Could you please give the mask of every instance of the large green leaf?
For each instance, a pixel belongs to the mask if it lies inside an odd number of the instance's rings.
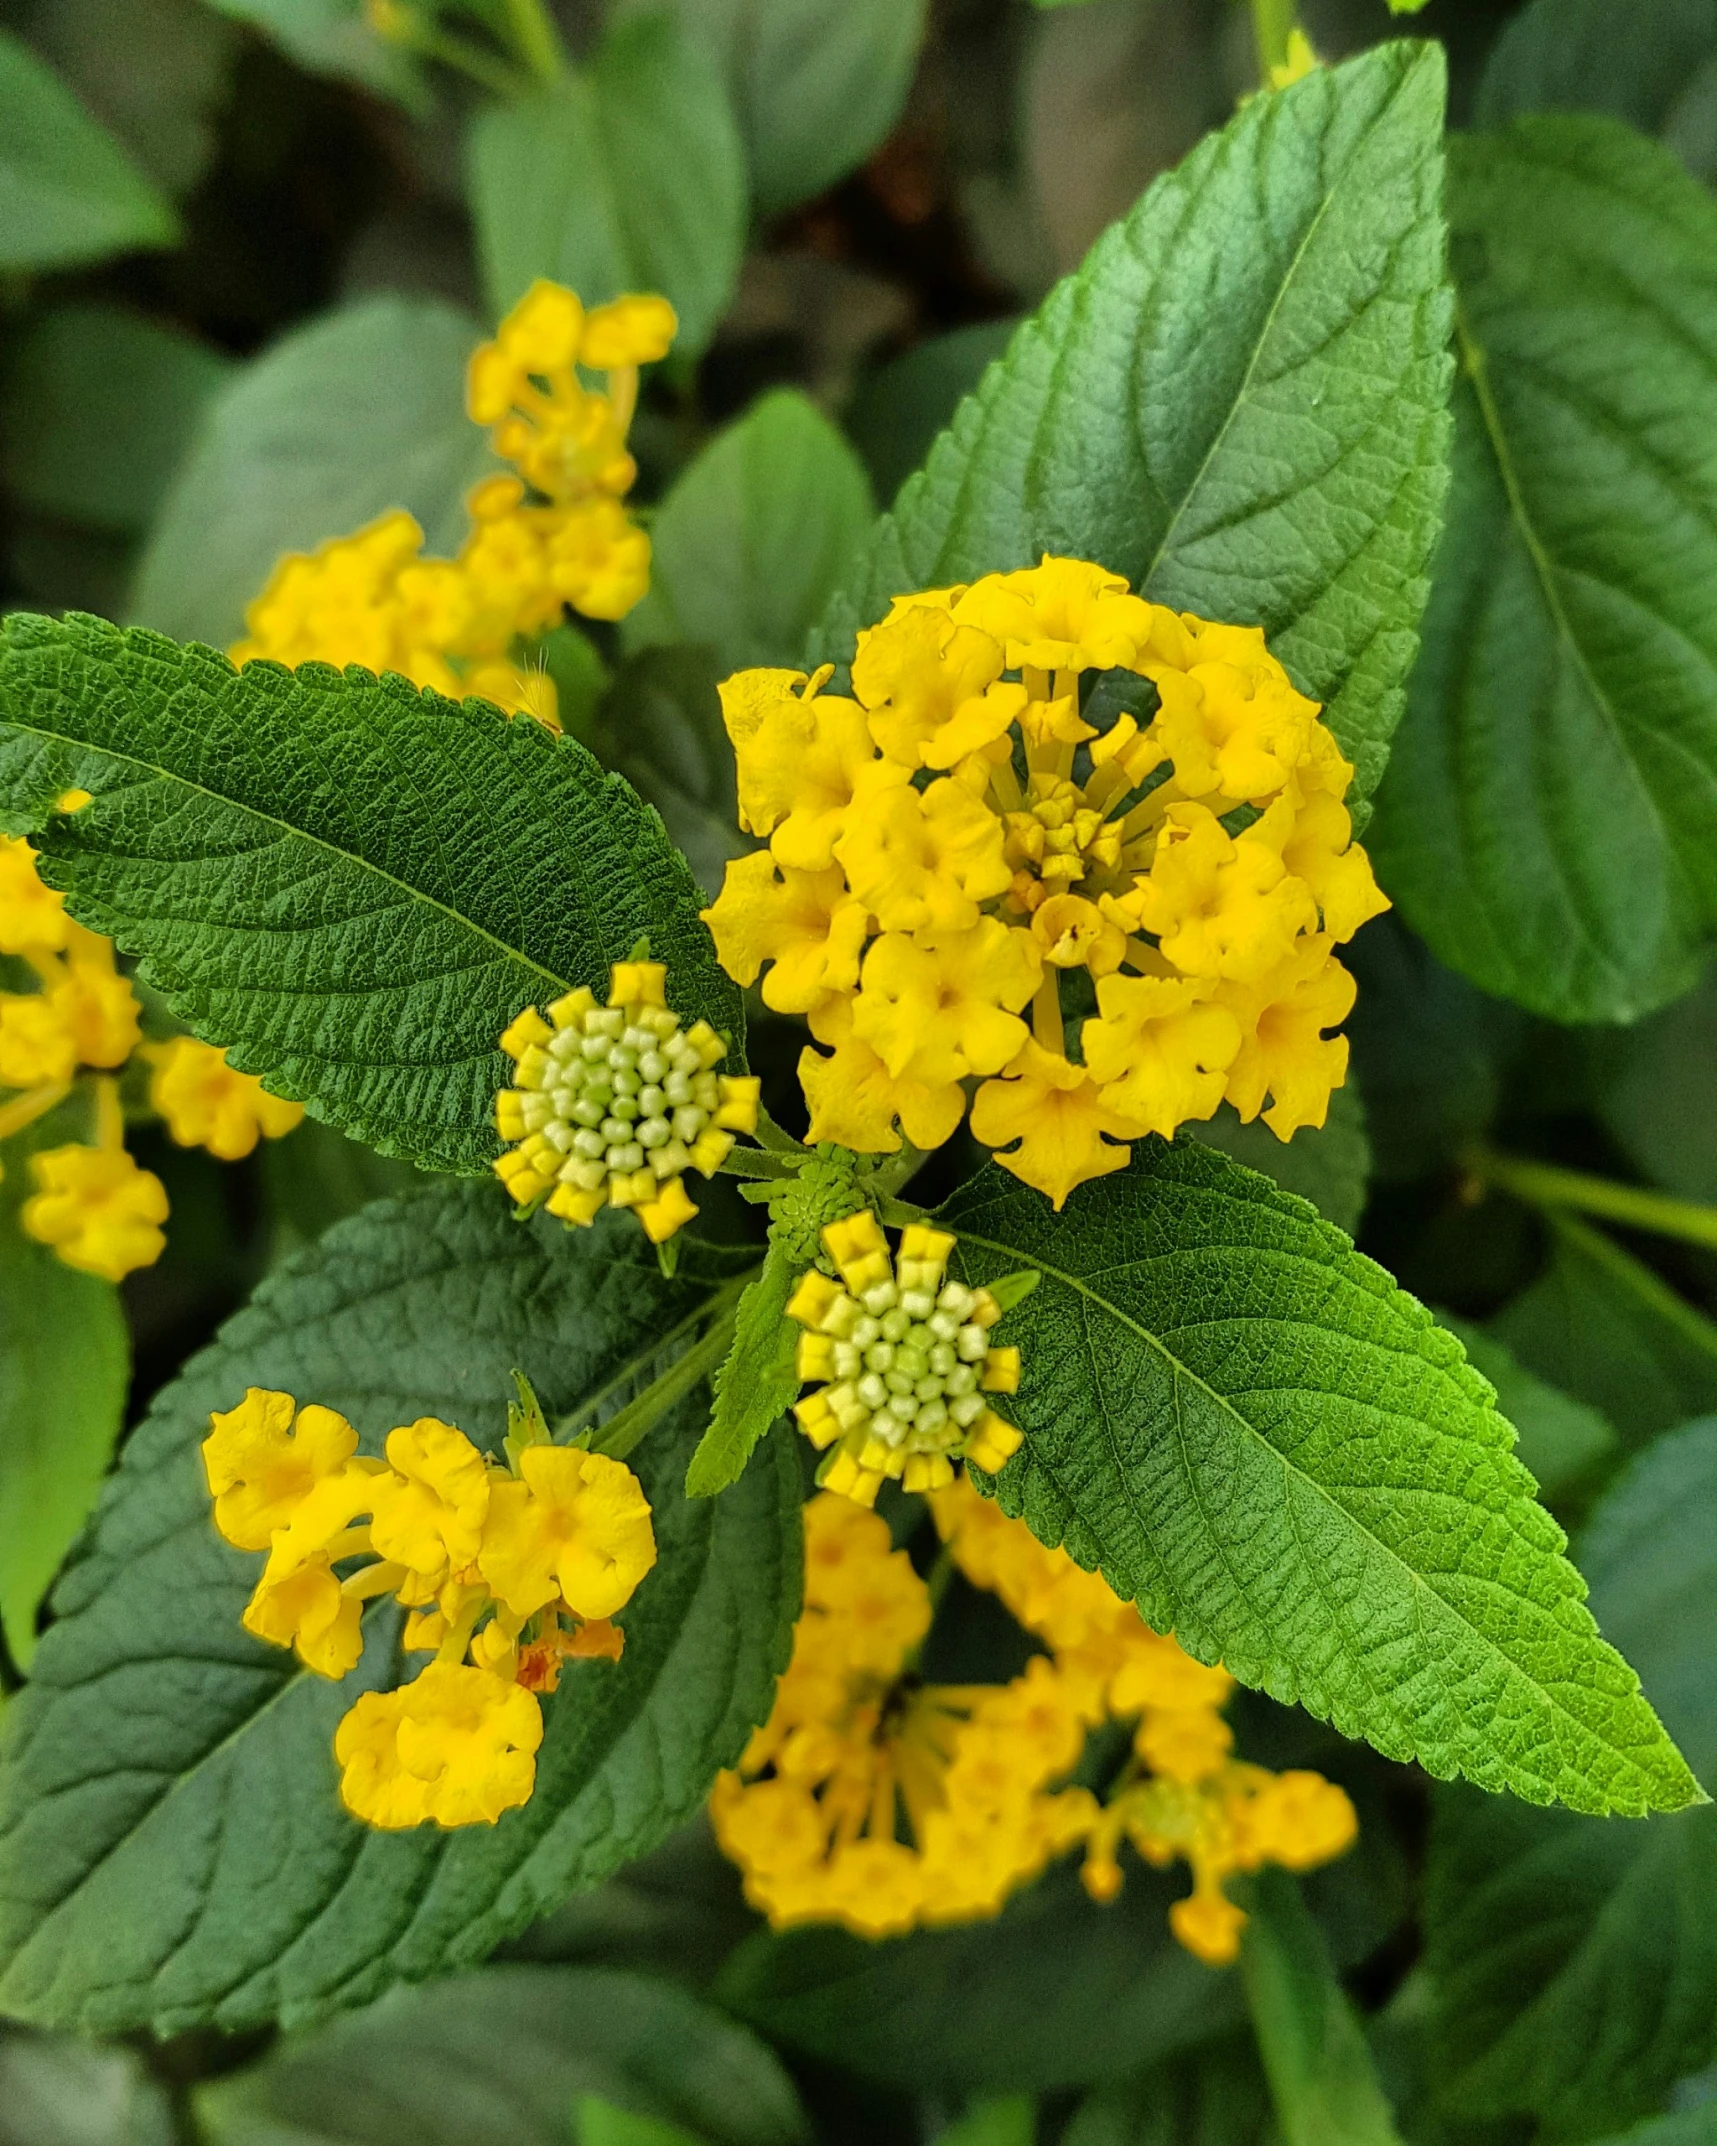
[[[1717,381],[1717,203],[1663,151],[1612,120],[1544,115],[1453,145],[1451,208],[1467,376],[1457,403],[1455,478],[1421,660],[1373,838],[1385,884],[1439,957],[1489,990],[1561,1020],[1631,1020],[1689,988],[1717,915],[1717,635],[1708,598],[1717,567],[1717,458],[1709,418]]]
[[[600,987],[642,933],[669,968],[671,1001],[687,1020],[702,1014],[730,1036],[737,1065],[743,1018],[739,993],[717,968],[692,879],[654,814],[578,745],[473,701],[457,706],[396,676],[257,664],[239,673],[213,652],[75,617],[62,624],[16,614],[0,630],[0,822],[39,834],[43,871],[81,919],[143,958],[141,974],[200,1035],[233,1048],[234,1061],[368,1144],[435,1168],[479,1169],[497,1152],[492,1101],[508,1070],[495,1040],[515,1013],[578,982]],[[54,798],[74,784],[95,796],[75,817],[52,817]]]
[[[308,2146],[567,2146],[569,2117],[577,2101],[596,2094],[639,2115],[690,2124],[712,2146],[790,2146],[805,2136],[805,2123],[791,2082],[775,2057],[749,2033],[677,1988],[641,1976],[603,1969],[499,1966],[393,1994],[372,2007],[285,2043],[260,2066],[202,2089],[195,2100],[200,2132],[216,2146],[272,2146],[286,2135]]]
[[[1099,560],[1159,601],[1219,618],[1262,624],[1296,682],[1320,700],[1358,772],[1354,800],[1363,803],[1379,778],[1403,697],[1445,481],[1448,306],[1440,203],[1443,62],[1438,46],[1391,44],[1252,103],[1149,191],[1025,325],[879,525],[860,572],[823,620],[818,651],[834,661],[850,656],[854,630],[883,615],[893,594],[1032,563],[1046,550]]]
[[[1076,2111],[1063,2138],[1063,2146],[1279,2146],[1270,2099],[1251,2035],[1202,2045],[1130,2079],[1103,2086],[1087,2096]]]
[[[1617,1432],[1599,1412],[1528,1370],[1495,1334],[1444,1314],[1443,1322],[1461,1341],[1471,1363],[1497,1389],[1497,1405],[1518,1431],[1517,1453],[1546,1496],[1553,1497],[1614,1456],[1618,1447]]]
[[[621,1663],[573,1663],[549,1702],[533,1800],[489,1829],[373,1833],[339,1806],[330,1738],[356,1693],[399,1676],[397,1612],[373,1612],[360,1668],[333,1685],[245,1635],[238,1619],[259,1564],[213,1534],[197,1448],[210,1415],[256,1383],[341,1409],[375,1452],[390,1425],[441,1413],[486,1445],[500,1438],[511,1370],[523,1369],[551,1411],[622,1402],[753,1256],[687,1245],[672,1283],[628,1217],[586,1233],[512,1222],[497,1187],[452,1185],[369,1209],[279,1272],[162,1396],[129,1441],[92,1535],[60,1586],[30,1687],[7,1710],[0,1778],[0,2011],[91,2032],[304,2019],[482,1958],[500,1940],[649,1847],[694,1811],[769,1705],[799,1602],[798,1459],[786,1437],[720,1501],[686,1501],[679,1488],[708,1405],[700,1390],[657,1426],[632,1458],[653,1504],[659,1561],[619,1620],[628,1635]]]
[[[470,199],[488,302],[498,318],[541,276],[564,282],[592,305],[631,291],[658,290],[672,302],[679,315],[678,355],[695,356],[707,343],[730,298],[744,248],[746,217],[744,150],[725,93],[706,56],[665,15],[615,22],[588,65],[530,96],[488,106],[473,123],[468,150]]]
[[[799,392],[785,389],[767,395],[710,443],[674,484],[653,522],[652,588],[623,624],[623,641],[630,648],[677,642],[698,643],[714,651],[722,676],[747,666],[795,664],[817,616],[844,580],[871,524],[873,509],[867,477],[856,455],[835,427]]]
[[[1717,974],[1708,972],[1698,990],[1635,1028],[1618,1033],[1600,1054],[1606,1075],[1597,1106],[1606,1123],[1648,1175],[1682,1197],[1717,1205],[1717,1114],[1710,1108],[1712,1068],[1717,1064]]]
[[[180,232],[172,209],[58,77],[18,38],[0,29],[0,272],[60,268],[132,250],[171,246]]]
[[[464,492],[493,465],[484,434],[464,415],[463,370],[483,331],[468,315],[438,300],[393,295],[363,300],[294,331],[237,372],[210,407],[155,523],[138,574],[132,613],[139,622],[179,637],[226,646],[243,632],[245,608],[262,590],[280,556],[350,533],[390,509],[404,508],[423,525],[431,553],[454,553],[465,531]]]
[[[810,197],[861,164],[889,133],[905,103],[924,27],[926,0],[763,0],[665,0],[667,7],[709,54],[728,92],[745,141],[757,211],[768,218]],[[627,13],[661,12],[664,0],[627,0]]]
[[[1437,1798],[1426,1912],[1439,2071],[1452,2110],[1469,2115],[1534,2111],[1556,2135],[1589,2136],[1659,2108],[1672,2082],[1717,2054],[1717,1811],[1711,1807],[1619,1826],[1445,1790]],[[1604,1622],[1640,1668],[1647,1690],[1707,1782],[1717,1782],[1717,1691],[1711,1675],[1711,1641],[1717,1622],[1717,1417],[1666,1435],[1638,1460],[1600,1505],[1582,1544],[1582,1559]]]
[[[1428,1771],[1598,1812],[1678,1808],[1700,1793],[1620,1657],[1599,1638],[1556,1522],[1532,1500],[1532,1480],[1512,1454],[1513,1432],[1453,1337],[1305,1204],[1201,1144],[1151,1139],[1125,1171],[1079,1188],[1061,1216],[996,1166],[975,1178],[938,1211],[974,1280],[1034,1267],[1043,1278],[1001,1330],[1022,1349],[1022,1385],[1010,1408],[1027,1435],[997,1485],[1001,1503],[1050,1546],[1061,1545],[1196,1655]]]
[[[1274,1179],[1283,1188],[1313,1202],[1323,1216],[1351,1235],[1357,1228],[1366,1203],[1371,1158],[1364,1107],[1358,1087],[1351,1082],[1332,1095],[1326,1124],[1321,1129],[1303,1125],[1285,1144],[1259,1119],[1243,1124],[1230,1106],[1224,1105],[1213,1119],[1196,1127],[1196,1136],[1247,1167]]]

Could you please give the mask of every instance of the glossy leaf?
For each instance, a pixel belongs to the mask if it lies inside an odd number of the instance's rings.
[[[1080,1188],[1061,1215],[993,1166],[937,1211],[971,1280],[1036,1266],[1044,1279],[998,1331],[1022,1349],[1022,1385],[1010,1408],[1026,1439],[997,1482],[1000,1503],[1050,1546],[1063,1545],[1198,1657],[1434,1773],[1601,1812],[1678,1808],[1700,1794],[1624,1662],[1597,1634],[1555,1521],[1533,1501],[1531,1479],[1512,1454],[1513,1434],[1455,1340],[1308,1206],[1195,1142],[1139,1144],[1131,1168]]]
[[[497,319],[541,276],[567,283],[590,305],[633,291],[660,291],[680,315],[676,354],[694,358],[708,341],[730,297],[744,246],[746,214],[744,151],[724,92],[707,59],[666,15],[656,14],[614,23],[590,63],[527,97],[490,105],[474,121],[468,143],[469,191],[487,300]]]
[[[1717,203],[1664,152],[1611,120],[1545,115],[1458,143],[1451,156],[1451,210],[1467,379],[1458,398],[1455,479],[1420,664],[1372,842],[1384,882],[1436,954],[1489,991],[1562,1021],[1632,1020],[1688,989],[1717,918],[1717,639],[1707,595],[1717,568],[1717,462],[1708,418],[1717,384],[1717,287],[1708,272],[1717,237]]]
[[[1291,675],[1320,701],[1358,772],[1354,801],[1363,804],[1381,773],[1412,659],[1445,480],[1448,310],[1440,207],[1441,49],[1394,43],[1253,102],[1148,192],[1021,329],[875,531],[861,569],[822,622],[817,650],[834,661],[851,657],[854,631],[883,615],[893,594],[1034,563],[1045,550],[1099,560],[1157,600],[1212,617],[1262,624]]]
[[[581,982],[606,991],[608,967],[647,932],[683,1018],[709,1017],[741,1052],[740,996],[716,966],[693,882],[654,815],[581,747],[473,701],[459,707],[396,676],[256,664],[239,673],[214,653],[77,617],[61,625],[17,614],[0,633],[0,814],[12,827],[38,828],[44,876],[69,894],[72,913],[143,959],[141,974],[201,1036],[233,1048],[234,1061],[367,1144],[431,1167],[476,1170],[494,1156],[493,1099],[509,1072],[496,1040],[515,1013]],[[72,785],[95,794],[78,815],[52,817],[54,799]]]
[[[524,1370],[553,1414],[629,1391],[749,1256],[686,1246],[671,1284],[627,1216],[587,1233],[512,1222],[496,1186],[447,1187],[371,1208],[279,1272],[163,1395],[128,1442],[93,1535],[59,1589],[30,1687],[7,1709],[0,1779],[0,2008],[26,2020],[99,2032],[304,2020],[475,1961],[570,1894],[603,1878],[690,1816],[768,1708],[799,1602],[798,1459],[785,1439],[722,1500],[687,1502],[679,1487],[708,1403],[695,1392],[642,1443],[632,1461],[653,1504],[659,1560],[619,1619],[627,1635],[622,1661],[570,1664],[546,1710],[534,1798],[491,1828],[374,1833],[340,1808],[330,1738],[358,1691],[394,1683],[401,1673],[397,1611],[371,1610],[364,1662],[336,1685],[244,1634],[238,1619],[259,1564],[213,1534],[198,1449],[211,1409],[229,1407],[254,1383],[346,1412],[373,1453],[391,1425],[439,1413],[485,1444],[499,1443],[512,1370]]]

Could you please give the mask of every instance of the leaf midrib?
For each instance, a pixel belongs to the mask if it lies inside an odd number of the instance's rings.
[[[1655,1783],[1628,1754],[1607,1743],[1557,1697],[1554,1688],[1541,1683],[1473,1625],[1393,1549],[1353,1515],[1319,1483],[1279,1450],[1227,1400],[1172,1353],[1162,1341],[1129,1313],[1078,1278],[1026,1250],[982,1237],[954,1224],[960,1242],[978,1247],[1005,1259],[1021,1259],[1120,1322],[1158,1354],[1176,1378],[1185,1380],[1251,1439],[1267,1450],[1288,1477],[1309,1487],[1327,1510],[1342,1517],[1408,1580],[1415,1595],[1429,1598],[1513,1675],[1519,1676],[1575,1728],[1579,1735],[1627,1766],[1649,1795]],[[1445,1698],[1455,1697],[1444,1687]]]

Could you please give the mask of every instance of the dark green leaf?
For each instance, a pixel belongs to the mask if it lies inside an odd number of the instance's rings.
[[[1556,1522],[1533,1500],[1531,1479],[1512,1454],[1513,1434],[1453,1337],[1305,1204],[1190,1139],[1170,1148],[1152,1138],[1127,1170],[1079,1188],[1061,1216],[995,1166],[939,1209],[969,1279],[1036,1264],[1045,1279],[999,1331],[1022,1348],[1022,1386],[1009,1405],[1026,1441],[999,1479],[999,1501],[1050,1546],[1061,1545],[1198,1657],[1434,1773],[1601,1812],[1681,1807],[1699,1792],[1621,1658],[1599,1638]]]
[[[785,1437],[727,1498],[687,1502],[679,1487],[708,1404],[695,1393],[645,1440],[632,1461],[653,1504],[659,1561],[621,1617],[627,1644],[620,1663],[571,1663],[549,1702],[533,1800],[489,1829],[373,1833],[340,1808],[330,1738],[358,1690],[390,1685],[401,1673],[396,1612],[372,1612],[364,1663],[336,1685],[243,1633],[238,1620],[258,1562],[215,1537],[197,1448],[209,1416],[255,1383],[342,1410],[373,1452],[390,1426],[437,1412],[487,1446],[500,1441],[513,1368],[523,1369],[551,1412],[624,1397],[750,1256],[687,1244],[671,1284],[629,1217],[583,1232],[512,1223],[497,1187],[449,1186],[368,1210],[269,1280],[132,1434],[93,1531],[60,1587],[31,1685],[7,1710],[0,1778],[0,2010],[90,2033],[303,2020],[475,1961],[570,1894],[605,1877],[691,1815],[769,1706],[799,1603],[798,1457]]]
[[[713,649],[721,676],[748,666],[797,664],[814,621],[847,575],[875,513],[865,472],[841,434],[800,392],[783,388],[768,395],[706,447],[673,486],[652,524],[652,587],[623,625],[622,638],[629,649],[681,641]]]
[[[712,898],[721,886],[727,861],[753,846],[738,828],[734,755],[722,724],[716,666],[707,648],[685,646],[648,649],[622,664],[590,727],[590,743],[603,763],[622,773],[649,805],[654,805],[702,891]]]
[[[1553,1222],[1552,1255],[1545,1272],[1491,1322],[1490,1330],[1526,1367],[1601,1413],[1631,1443],[1638,1443],[1692,1415],[1717,1408],[1717,1327],[1633,1256],[1600,1231],[1560,1215]]]
[[[280,557],[352,532],[390,509],[405,508],[423,525],[431,553],[453,554],[465,532],[464,492],[493,465],[484,434],[464,415],[463,370],[482,331],[469,316],[438,300],[387,295],[362,301],[297,329],[236,373],[211,405],[184,466],[163,505],[139,569],[133,611],[138,621],[178,637],[226,646],[243,632],[245,607],[260,594]]]
[[[1717,917],[1717,637],[1707,593],[1717,570],[1717,474],[1708,419],[1717,381],[1717,289],[1707,272],[1717,241],[1717,205],[1666,153],[1611,120],[1545,115],[1454,145],[1450,206],[1468,375],[1457,401],[1455,481],[1410,709],[1381,802],[1374,844],[1385,883],[1437,955],[1487,989],[1562,1021],[1632,1020],[1688,988]]]
[[[144,958],[141,973],[199,1035],[233,1048],[234,1061],[368,1144],[433,1168],[480,1169],[497,1151],[492,1102],[508,1071],[495,1041],[516,1012],[580,982],[606,990],[607,968],[647,932],[682,1016],[710,1018],[741,1056],[740,994],[716,966],[692,879],[652,813],[578,745],[469,701],[461,708],[396,676],[256,664],[239,674],[212,652],[77,617],[61,625],[15,613],[0,633],[0,817],[17,829],[41,828],[69,785],[95,794],[76,817],[55,816],[37,841],[48,881],[68,891],[72,913]]]
[[[1497,1388],[1497,1406],[1518,1432],[1516,1453],[1535,1478],[1544,1496],[1553,1497],[1617,1452],[1618,1440],[1613,1428],[1600,1413],[1525,1369],[1506,1345],[1484,1329],[1444,1314],[1441,1321],[1460,1339],[1473,1366]]]
[[[1710,1807],[1632,1825],[1608,1824],[1445,1791],[1436,1806],[1427,1911],[1439,2072],[1451,2110],[1470,2116],[1532,2110],[1553,2133],[1585,2137],[1659,2108],[1671,2083],[1717,2054],[1717,1811]],[[1711,1634],[1717,1618],[1717,1419],[1706,1418],[1659,1440],[1605,1496],[1582,1543],[1582,1559],[1603,1623],[1639,1667],[1647,1690],[1704,1778],[1717,1781],[1717,1689],[1710,1674]]]
[[[1269,2095],[1251,2035],[1208,2043],[1126,2081],[1099,2088],[1082,2102],[1064,2135],[1063,2146],[1275,2146],[1276,2137]]]
[[[798,1327],[787,1319],[785,1307],[799,1277],[779,1240],[772,1243],[762,1270],[738,1302],[733,1348],[714,1377],[712,1418],[689,1467],[685,1486],[688,1497],[707,1497],[719,1493],[739,1478],[759,1441],[796,1398],[801,1383],[795,1368]]]
[[[303,68],[310,72],[353,81],[392,96],[414,111],[423,112],[430,102],[418,59],[402,47],[381,37],[369,22],[361,0],[209,0],[223,13],[256,26]]]
[[[1697,990],[1655,1017],[1615,1037],[1603,1055],[1608,1073],[1598,1105],[1605,1122],[1649,1176],[1683,1198],[1717,1204],[1717,1115],[1711,1108],[1712,1069],[1717,1063],[1717,977],[1709,974]]]
[[[1358,1088],[1351,1084],[1332,1094],[1328,1120],[1323,1128],[1301,1127],[1288,1143],[1281,1142],[1259,1118],[1243,1125],[1231,1107],[1224,1105],[1214,1119],[1195,1128],[1197,1138],[1222,1150],[1236,1161],[1273,1179],[1284,1189],[1311,1201],[1325,1218],[1352,1235],[1365,1208],[1370,1162],[1365,1112]]]
[[[926,0],[780,0],[628,0],[627,13],[672,12],[704,52],[725,84],[745,142],[757,212],[767,218],[810,198],[861,164],[889,133],[905,104],[923,31]]]
[[[41,314],[20,339],[8,368],[0,412],[0,470],[18,503],[39,513],[104,529],[135,533],[145,526],[183,458],[206,406],[231,368],[223,354],[185,334],[114,307],[80,301]]]
[[[1073,1868],[1064,1864],[1009,1901],[996,1920],[871,1943],[835,1928],[809,1927],[753,1938],[737,1952],[716,1986],[724,2002],[777,2040],[843,2069],[919,2092],[1047,2091],[1115,2076],[1238,2023],[1242,2004],[1236,1978],[1204,1967],[1170,1937],[1165,1919],[1171,1899],[1185,1890],[1184,1879],[1131,1868],[1120,1899],[1101,1906],[1088,1900]]]
[[[521,100],[489,105],[474,121],[469,139],[469,191],[485,288],[493,315],[504,315],[538,276],[559,280],[592,305],[632,291],[660,291],[680,315],[676,353],[694,358],[706,344],[729,300],[743,250],[746,224],[745,154],[724,90],[705,56],[685,39],[672,19],[658,14],[615,23],[588,66]]]
[[[867,467],[878,498],[891,501],[904,481],[925,461],[938,435],[952,420],[962,399],[975,389],[989,364],[1002,356],[1018,322],[1012,319],[979,323],[929,339],[865,377],[845,414],[845,426]]]
[[[419,1189],[423,1178],[409,1164],[387,1158],[308,1116],[288,1137],[263,1143],[258,1162],[266,1190],[273,1235],[269,1253],[270,1265],[309,1246],[330,1227],[378,1199]]]
[[[876,530],[861,570],[822,622],[819,653],[846,661],[856,629],[882,616],[892,594],[1034,563],[1044,550],[1099,560],[1157,600],[1212,617],[1261,623],[1295,681],[1326,704],[1334,731],[1359,768],[1353,801],[1363,804],[1381,773],[1410,664],[1445,479],[1448,307],[1439,198],[1443,81],[1440,47],[1392,44],[1255,101],[1151,190],[1026,324]]]
[[[69,89],[20,39],[0,29],[0,272],[65,267],[128,251],[172,246],[180,235],[175,214],[106,131],[93,120]]]
[[[1268,1869],[1254,1883],[1251,1913],[1243,1937],[1241,1970],[1285,2146],[1402,2146],[1359,2024],[1338,1981],[1324,1940],[1288,1872]]]
[[[499,1967],[394,1994],[369,2009],[286,2043],[260,2066],[202,2089],[195,2100],[199,2124],[214,2146],[274,2146],[287,2137],[303,2146],[566,2146],[569,2135],[595,2146],[604,2133],[571,2131],[575,2109],[597,2096],[621,2113],[691,2127],[713,2146],[790,2146],[806,2134],[794,2087],[773,2055],[749,2034],[681,1991],[635,1976],[603,1969]],[[637,2132],[639,2146],[659,2132]]]

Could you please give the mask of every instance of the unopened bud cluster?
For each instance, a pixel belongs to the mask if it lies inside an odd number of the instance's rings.
[[[800,1427],[818,1449],[833,1448],[817,1477],[823,1487],[869,1506],[886,1478],[898,1478],[909,1491],[937,1490],[952,1481],[956,1457],[992,1471],[1001,1467],[1021,1443],[1021,1432],[991,1410],[984,1396],[1018,1389],[1018,1348],[990,1346],[989,1331],[1003,1314],[994,1296],[944,1278],[955,1237],[917,1224],[903,1231],[897,1265],[875,1216],[867,1210],[824,1228],[822,1240],[842,1279],[838,1283],[815,1269],[803,1277],[786,1309],[807,1330],[798,1343],[797,1370],[802,1381],[827,1381],[794,1405]]]
[[[722,1037],[704,1020],[685,1031],[665,1000],[665,966],[636,960],[614,965],[607,1006],[581,986],[541,1012],[529,1007],[504,1031],[499,1044],[516,1062],[513,1086],[497,1095],[496,1129],[512,1145],[494,1167],[520,1206],[545,1204],[548,1212],[574,1226],[588,1226],[604,1205],[635,1209],[650,1240],[661,1244],[698,1212],[683,1185],[687,1169],[711,1177],[734,1145],[736,1133],[755,1131],[760,1084],[756,1078],[718,1075],[714,1070],[727,1051]]]

